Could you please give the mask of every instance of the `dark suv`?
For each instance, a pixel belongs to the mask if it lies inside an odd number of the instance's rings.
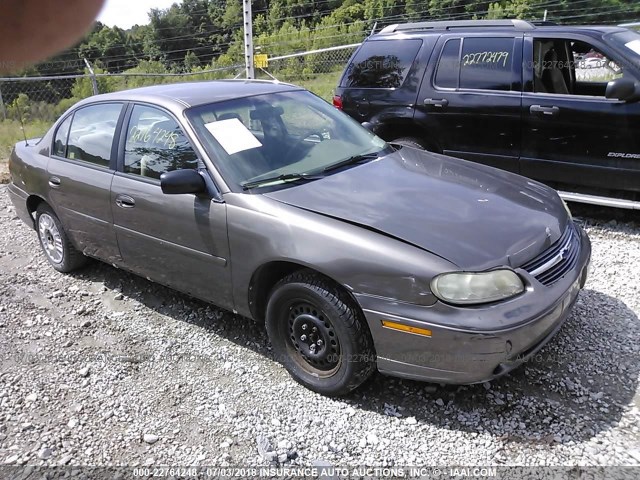
[[[630,208],[640,207],[640,34],[625,28],[594,26],[564,26],[515,20],[494,21],[433,22],[392,25],[369,37],[353,55],[341,79],[333,103],[360,122],[366,122],[383,139],[478,162],[519,173],[559,188],[567,199]]]

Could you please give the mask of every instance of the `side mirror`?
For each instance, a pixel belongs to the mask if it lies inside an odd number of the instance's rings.
[[[374,125],[370,122],[369,122],[366,121],[361,123],[362,127],[363,127],[373,133],[375,133],[374,130]]]
[[[161,174],[160,179],[161,189],[164,194],[188,194],[193,193],[195,194],[204,192],[206,188],[205,180],[197,170],[191,169],[182,169],[166,172]]]
[[[640,98],[640,89],[635,81],[628,78],[619,78],[608,82],[606,89],[605,96],[608,99],[624,101],[632,101]]]

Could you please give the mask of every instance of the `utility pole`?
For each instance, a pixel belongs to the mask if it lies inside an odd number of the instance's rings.
[[[245,62],[246,74],[246,79],[251,79],[255,78],[254,69],[253,46],[252,21],[252,15],[251,0],[243,0],[244,35]]]

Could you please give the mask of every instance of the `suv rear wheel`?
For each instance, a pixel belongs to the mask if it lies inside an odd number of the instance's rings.
[[[421,150],[427,150],[422,144],[420,140],[414,137],[402,137],[390,142],[393,143],[398,144]]]

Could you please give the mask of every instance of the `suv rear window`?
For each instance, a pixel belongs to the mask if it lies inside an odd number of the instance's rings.
[[[341,82],[341,87],[380,88],[396,88],[401,86],[407,73],[416,57],[422,43],[419,39],[404,39],[400,40],[392,40],[370,41],[364,43],[346,69]]]

